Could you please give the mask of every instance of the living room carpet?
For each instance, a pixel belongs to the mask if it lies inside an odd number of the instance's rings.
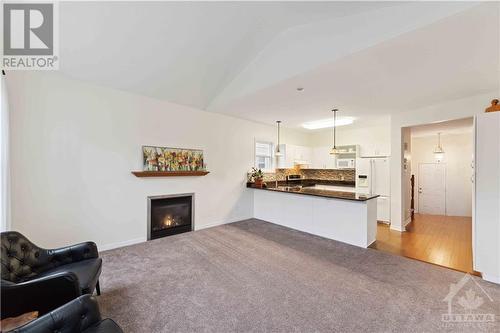
[[[496,314],[493,323],[468,325],[442,322],[442,314],[448,313],[448,304],[444,299],[450,291],[450,284],[458,282],[464,277],[462,273],[371,249],[363,249],[254,219],[239,222],[178,235],[104,252],[101,255],[104,261],[101,282],[102,295],[98,298],[103,315],[112,318],[127,332],[424,332],[447,331],[499,331],[500,309],[500,286],[475,278],[479,286],[470,280],[465,287],[474,291],[483,302],[478,309],[480,313]],[[457,299],[453,299],[453,312],[463,310]]]

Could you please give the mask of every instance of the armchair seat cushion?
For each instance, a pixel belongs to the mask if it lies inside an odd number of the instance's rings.
[[[105,319],[93,326],[88,328],[83,332],[87,333],[111,333],[118,332],[116,333],[122,332],[121,328],[111,319],[107,318],[109,319]]]
[[[102,258],[94,258],[92,259],[88,259],[68,264],[54,268],[48,270],[38,275],[40,277],[49,276],[58,273],[72,272],[77,276],[82,294],[92,294],[95,289],[97,282],[101,272],[102,264]]]

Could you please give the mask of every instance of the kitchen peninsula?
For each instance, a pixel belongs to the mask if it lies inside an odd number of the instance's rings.
[[[308,233],[332,239],[365,248],[375,241],[377,224],[377,195],[357,193],[354,188],[341,182],[335,182],[330,186],[321,181],[307,180],[292,183],[280,181],[272,181],[265,183],[264,187],[258,188],[249,183],[248,187],[253,189],[254,207],[254,216],[259,219]]]

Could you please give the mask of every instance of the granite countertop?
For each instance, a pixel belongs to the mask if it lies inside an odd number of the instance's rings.
[[[284,184],[286,182],[278,182],[278,186],[276,188],[276,182],[268,182],[265,187],[256,187],[251,183],[247,183],[247,187],[261,190],[265,190],[279,192],[291,193],[303,195],[308,195],[329,198],[349,200],[358,201],[365,201],[379,197],[379,195],[373,194],[368,194],[353,192],[334,191],[330,190],[320,189],[313,187],[315,183],[311,185],[294,186],[289,184],[288,185]],[[336,181],[327,181],[332,185],[340,186],[344,185],[345,186],[353,187],[353,185],[340,184]],[[309,181],[312,183],[315,181],[310,180],[306,180],[306,182]],[[336,182],[335,185],[331,183]]]

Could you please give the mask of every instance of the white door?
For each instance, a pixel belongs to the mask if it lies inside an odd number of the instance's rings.
[[[419,205],[418,209],[420,214],[446,215],[446,171],[444,163],[421,163],[419,166],[419,185],[418,189],[419,195]]]

